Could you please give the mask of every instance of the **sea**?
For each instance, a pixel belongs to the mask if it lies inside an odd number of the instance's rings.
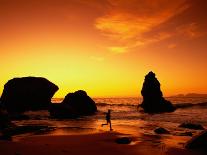
[[[111,119],[113,131],[114,131],[126,134],[131,134],[136,136],[139,134],[154,134],[154,129],[158,127],[162,127],[168,130],[175,135],[187,132],[198,132],[195,130],[187,129],[178,127],[180,124],[185,122],[201,124],[202,126],[207,127],[207,97],[167,97],[166,99],[170,101],[177,107],[178,107],[176,111],[170,113],[152,114],[148,114],[144,113],[138,109],[138,105],[142,103],[142,98],[93,98],[97,105],[98,111],[95,115],[90,116],[86,116],[75,119],[55,119],[51,118],[48,112],[43,110],[34,112],[30,111],[25,113],[30,118],[26,120],[20,120],[14,121],[15,124],[21,126],[25,125],[38,126],[42,125],[47,126],[51,129],[41,133],[52,135],[64,135],[85,134],[89,134],[107,131],[109,131],[109,126],[102,127],[101,124],[106,122],[105,118],[105,114],[110,108],[111,112]],[[61,103],[62,98],[55,98],[51,100],[55,104]],[[21,138],[21,136],[25,137],[27,135],[19,135],[15,138]],[[32,134],[30,133],[28,136]]]

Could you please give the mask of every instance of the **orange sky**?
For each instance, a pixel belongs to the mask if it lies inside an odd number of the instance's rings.
[[[132,0],[128,1],[124,0],[0,0],[0,65],[0,94],[2,93],[3,87],[6,82],[13,77],[30,76],[40,76],[45,77],[59,86],[59,90],[54,97],[64,97],[67,93],[80,89],[86,90],[91,97],[101,97],[140,96],[140,92],[145,75],[151,70],[155,72],[161,83],[164,94],[166,96],[182,93],[207,93],[207,60],[206,62],[207,54],[207,0],[175,0],[171,1],[163,0]]]

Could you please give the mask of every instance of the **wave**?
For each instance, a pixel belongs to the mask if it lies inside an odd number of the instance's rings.
[[[200,103],[178,103],[172,104],[176,107],[174,108],[183,108],[198,107],[207,107],[207,102],[202,102]],[[124,103],[126,104],[120,103],[96,103],[97,106],[104,106],[102,107],[107,106],[116,106],[120,107],[124,106],[129,107],[136,107],[140,104],[136,104],[126,103],[128,104]]]
[[[173,105],[177,108],[184,108],[197,107],[203,107],[207,106],[207,102],[202,102],[200,103],[195,103],[197,104],[193,103],[179,103]]]
[[[126,104],[120,103],[113,103],[115,104],[111,103],[96,103],[97,106],[125,106],[134,107],[138,106],[138,104],[134,104],[126,103],[128,104],[124,103]]]

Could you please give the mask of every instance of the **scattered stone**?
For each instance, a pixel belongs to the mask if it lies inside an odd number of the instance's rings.
[[[119,138],[118,138],[114,141],[118,144],[130,144],[132,141],[132,139],[128,137],[121,137]]]
[[[155,78],[155,74],[156,73],[150,72],[145,76],[145,78],[141,92],[141,93],[143,97],[143,101],[141,105],[139,106],[142,107],[144,110],[144,112],[149,113],[156,113],[169,112],[173,112],[175,109],[171,102],[164,99],[163,96],[162,92],[160,88],[160,84],[156,77]]]
[[[160,127],[157,128],[153,131],[158,134],[169,134],[170,132],[164,128]]]
[[[199,124],[189,123],[181,123],[183,124],[179,125],[179,127],[191,129],[198,130],[204,130],[204,127],[203,126]]]

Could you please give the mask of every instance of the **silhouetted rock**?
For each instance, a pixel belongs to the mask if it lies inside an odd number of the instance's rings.
[[[30,110],[36,110],[47,109],[50,103],[51,103],[51,99],[56,91],[58,90],[58,87],[54,84],[47,80],[47,79],[39,77],[24,77],[22,78],[15,78],[11,80],[10,80],[4,85],[4,89],[1,98],[2,105],[6,108],[9,113],[19,113],[24,112]]]
[[[183,123],[179,125],[179,127],[191,129],[198,130],[204,130],[204,127],[203,126],[199,124],[189,123]]]
[[[160,89],[160,84],[155,75],[153,72],[149,72],[145,77],[145,82],[144,80],[143,86],[141,92],[141,93],[143,97],[143,101],[141,105],[140,105],[144,110],[144,112],[151,113],[171,112],[172,112],[176,109],[175,108],[170,101],[165,100],[163,97],[163,95]]]
[[[160,127],[157,128],[153,131],[158,134],[169,134],[170,132],[164,128]]]
[[[132,141],[132,139],[128,137],[119,137],[121,138],[117,138],[115,141],[116,143],[121,144],[130,144]]]
[[[97,108],[95,102],[89,97],[85,91],[81,90],[77,91],[76,92],[67,94],[62,103],[58,104],[52,104],[50,108],[50,114],[52,117],[59,118],[73,118],[86,115],[90,115],[94,114],[97,110]]]
[[[207,150],[207,131],[204,131],[199,134],[195,136],[191,139],[185,144],[185,148],[190,149],[202,149]]]

